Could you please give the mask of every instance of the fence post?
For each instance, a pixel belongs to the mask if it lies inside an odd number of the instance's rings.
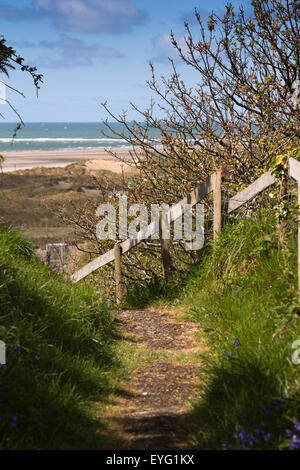
[[[121,304],[120,303],[122,299],[122,281],[121,262],[121,258],[122,250],[121,246],[119,242],[117,242],[114,246],[114,251],[115,271],[116,292],[116,298],[117,304]]]
[[[161,249],[162,262],[163,272],[163,276],[165,280],[167,280],[169,276],[171,269],[172,264],[170,254],[170,243],[169,239],[162,238],[166,235],[167,231],[167,224],[166,215],[163,211],[159,211],[159,234]]]
[[[46,261],[49,266],[51,262],[51,260],[50,246],[48,243],[46,246]]]
[[[222,169],[218,169],[214,174],[213,189],[213,232],[214,242],[216,242],[218,238],[219,234],[221,230],[222,216],[221,209],[222,199],[221,195],[222,173]]]

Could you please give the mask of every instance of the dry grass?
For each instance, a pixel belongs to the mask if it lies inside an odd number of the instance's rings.
[[[81,161],[62,168],[46,168],[40,167],[27,170],[20,170],[15,172],[3,173],[0,178],[0,192],[1,200],[0,217],[6,224],[22,230],[24,236],[30,240],[38,248],[44,248],[46,243],[63,242],[72,243],[72,227],[65,226],[57,215],[57,209],[64,203],[70,212],[72,208],[70,201],[76,206],[82,205],[89,199],[102,198],[85,162]],[[93,171],[93,176],[100,180],[106,178],[110,181],[111,185],[117,184],[120,180],[120,175],[104,170]]]

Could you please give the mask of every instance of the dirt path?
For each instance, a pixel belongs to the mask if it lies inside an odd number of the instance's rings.
[[[123,336],[135,351],[142,356],[148,353],[150,360],[142,361],[142,365],[136,370],[131,381],[125,385],[126,393],[117,397],[112,406],[107,408],[107,420],[118,432],[123,441],[116,449],[153,450],[188,449],[187,436],[192,430],[192,426],[188,419],[189,410],[186,402],[199,390],[199,376],[202,370],[196,355],[205,347],[195,335],[198,327],[193,323],[181,322],[177,320],[174,312],[152,309],[150,310],[126,310],[119,312],[120,329]]]

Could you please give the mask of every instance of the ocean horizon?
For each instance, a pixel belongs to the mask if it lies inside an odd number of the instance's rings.
[[[26,123],[17,133],[16,137],[12,139],[16,123],[0,122],[0,152],[44,151],[55,150],[72,150],[93,149],[97,148],[130,146],[124,138],[117,138],[100,122],[36,122]],[[115,123],[110,123],[111,127],[120,133],[124,128],[121,124]],[[107,136],[102,135],[104,130]],[[154,138],[159,136],[152,135]]]

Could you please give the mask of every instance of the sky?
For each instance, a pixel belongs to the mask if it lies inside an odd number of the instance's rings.
[[[171,29],[179,40],[183,38],[185,21],[193,24],[193,12],[196,7],[204,21],[211,12],[223,13],[227,0],[122,0],[0,0],[0,33],[6,40],[29,65],[34,65],[43,76],[43,82],[37,98],[32,80],[28,74],[20,71],[11,71],[9,79],[1,75],[0,80],[23,92],[26,98],[20,96],[7,88],[7,97],[21,115],[24,122],[99,122],[109,117],[101,105],[105,100],[112,112],[117,115],[127,110],[129,119],[137,119],[137,113],[131,110],[131,101],[142,110],[148,108],[152,94],[146,82],[151,78],[149,62],[153,63],[158,77],[167,76],[172,72],[168,56],[176,60],[176,54],[170,42]],[[195,84],[196,76],[178,61],[178,70],[187,83]],[[0,104],[0,111],[5,117],[6,121],[17,121],[7,104]],[[238,6],[243,1],[235,0],[231,4]],[[195,36],[198,31],[194,25]],[[244,5],[251,1],[244,0]]]

